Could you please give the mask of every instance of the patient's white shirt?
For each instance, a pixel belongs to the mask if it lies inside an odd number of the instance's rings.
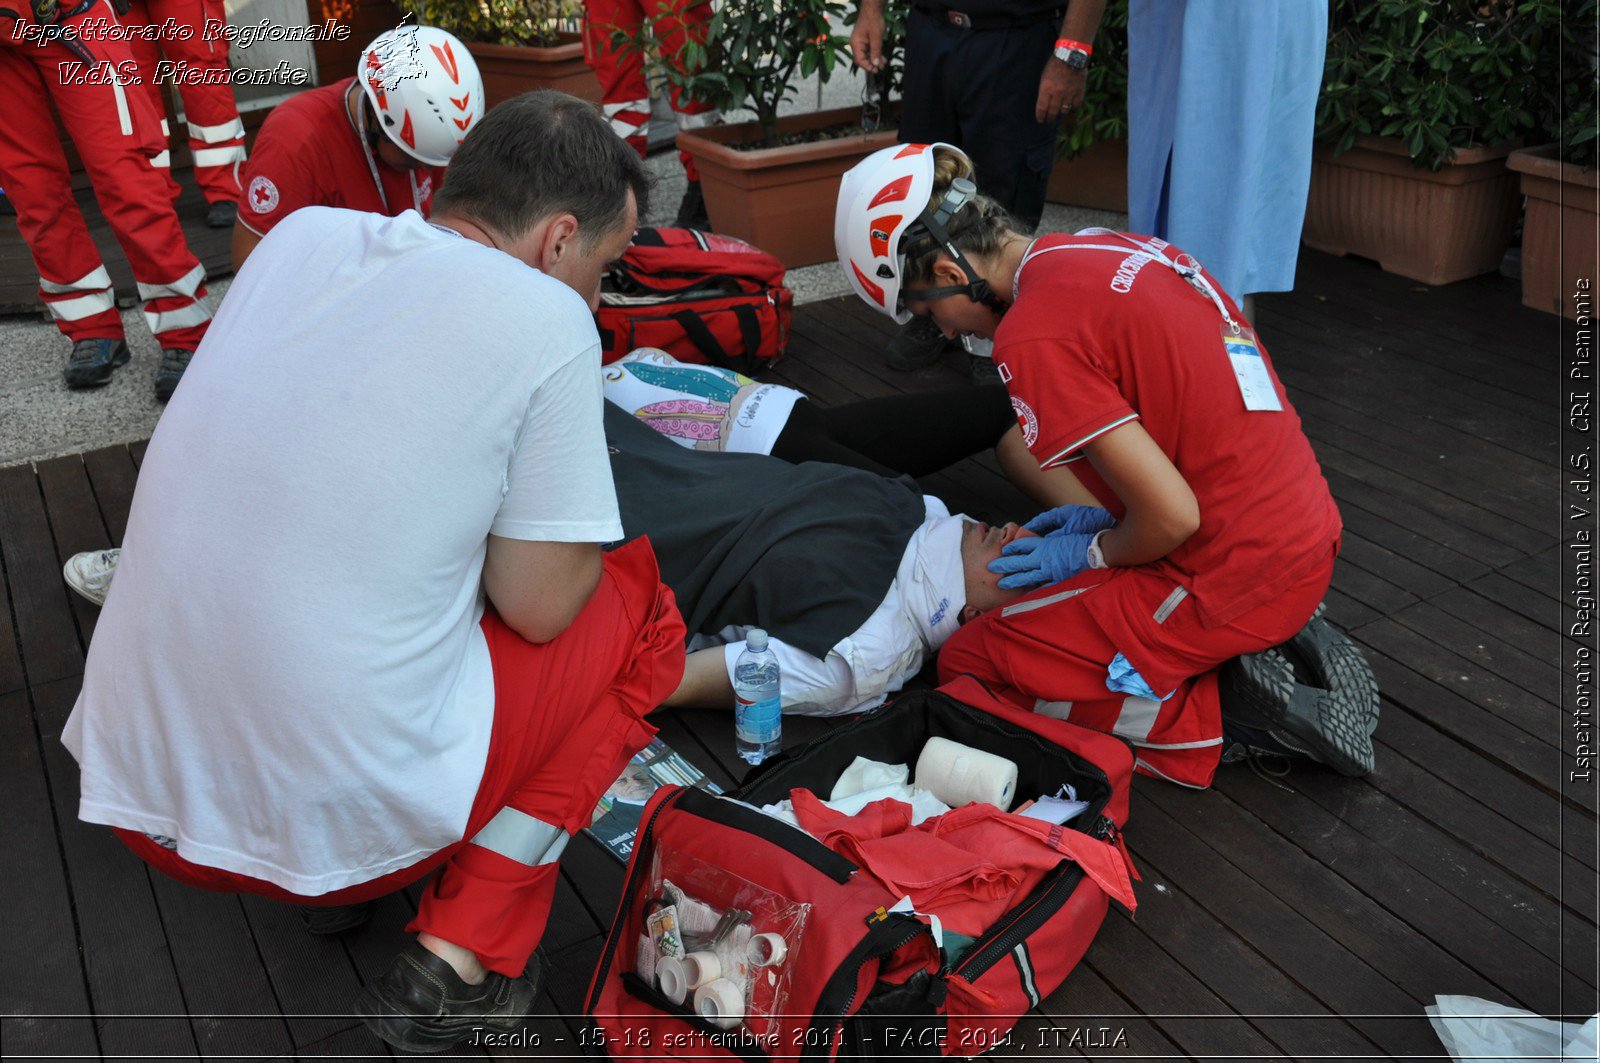
[[[885,598],[864,623],[819,659],[772,636],[768,643],[780,663],[782,711],[802,715],[831,716],[864,712],[881,704],[920,671],[928,655],[937,651],[957,628],[966,593],[960,553],[961,530],[966,518],[952,515],[939,499],[924,495],[927,518],[910,539]],[[728,627],[715,636],[697,636],[690,643],[691,651],[724,643],[725,664],[731,681],[738,656],[745,648],[744,636],[749,627]]]

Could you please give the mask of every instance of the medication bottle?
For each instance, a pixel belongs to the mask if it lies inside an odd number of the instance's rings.
[[[736,747],[739,757],[752,764],[758,764],[781,749],[780,669],[776,657],[769,648],[767,632],[753,627],[746,634],[746,648],[737,658],[734,673]]]

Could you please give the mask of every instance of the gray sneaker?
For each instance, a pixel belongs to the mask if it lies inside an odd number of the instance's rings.
[[[63,567],[63,576],[69,588],[98,607],[104,604],[120,555],[119,547],[105,550],[81,552],[70,557]]]
[[[104,338],[79,340],[75,342],[64,370],[64,378],[68,388],[83,388],[100,386],[109,382],[115,369],[127,363],[131,356],[126,343],[123,339]]]
[[[491,971],[483,983],[473,986],[461,979],[452,966],[413,939],[376,981],[363,989],[355,1001],[354,1011],[379,1038],[406,1051],[430,1053],[448,1050],[480,1030],[494,1034],[511,1034],[523,1027],[541,988],[546,962],[537,950],[520,977],[512,978]]]
[[[164,403],[170,400],[192,359],[194,351],[180,348],[164,348],[155,379],[155,392],[157,400]]]
[[[1283,646],[1229,660],[1221,669],[1220,686],[1225,730],[1256,729],[1346,775],[1360,777],[1372,771],[1376,760],[1371,738],[1379,717],[1378,687],[1370,667],[1358,648],[1323,617],[1320,607],[1306,627]]]

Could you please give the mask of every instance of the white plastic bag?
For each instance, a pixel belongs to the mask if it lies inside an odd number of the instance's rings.
[[[1474,997],[1448,995],[1438,997],[1425,1010],[1439,1038],[1453,1059],[1487,1063],[1521,1063],[1526,1060],[1595,1060],[1597,1056],[1597,1032],[1600,1028],[1600,1015],[1583,1024],[1555,1021],[1526,1011]]]

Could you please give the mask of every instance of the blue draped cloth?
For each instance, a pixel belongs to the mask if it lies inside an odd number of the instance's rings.
[[[1323,73],[1328,21],[1327,0],[1131,0],[1129,24],[1129,202],[1131,230],[1161,237],[1194,256],[1233,295],[1292,289],[1309,183],[1315,108]]]

